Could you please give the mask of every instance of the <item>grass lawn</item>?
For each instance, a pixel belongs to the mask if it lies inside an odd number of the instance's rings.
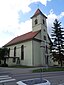
[[[33,73],[40,72],[48,72],[59,71],[64,71],[64,68],[62,67],[53,67],[49,68],[45,68],[41,69],[40,67],[40,69],[36,69],[32,71]]]
[[[9,68],[34,68],[34,66],[30,66],[20,65],[15,65],[13,66],[9,66]]]
[[[31,71],[34,73],[41,72],[49,72],[60,71],[64,71],[64,67],[47,67],[49,68],[45,68],[41,69],[43,68],[39,68]],[[13,66],[9,66],[9,68],[36,68],[33,66],[25,66],[19,65],[15,65]]]

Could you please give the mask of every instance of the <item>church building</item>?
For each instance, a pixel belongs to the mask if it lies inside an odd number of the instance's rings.
[[[25,34],[21,35],[17,37],[16,37],[6,44],[3,46],[6,47],[9,49],[9,53],[7,59],[6,57],[6,62],[9,66],[14,65],[19,65],[34,66],[45,66],[49,65],[49,66],[53,65],[51,56],[50,51],[50,43],[51,41],[47,32],[47,25],[46,21],[47,17],[42,13],[40,9],[37,9],[33,16],[31,17],[32,21],[32,31]]]

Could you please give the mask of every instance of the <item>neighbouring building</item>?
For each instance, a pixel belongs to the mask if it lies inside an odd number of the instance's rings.
[[[49,66],[53,65],[52,57],[50,51],[50,47],[49,49],[50,45],[50,40],[49,36],[47,32],[47,25],[46,21],[47,17],[39,10],[41,9],[37,9],[33,16],[31,17],[32,21],[32,31],[25,34],[21,35],[17,37],[16,37],[6,44],[3,46],[6,47],[9,49],[9,53],[7,58],[6,56],[6,63],[9,65],[19,65],[17,64],[21,65],[34,66],[44,66],[49,65]]]

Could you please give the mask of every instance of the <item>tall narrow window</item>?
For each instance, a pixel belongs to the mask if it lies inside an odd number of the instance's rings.
[[[43,29],[44,32],[47,30]]]
[[[46,40],[46,36],[44,34],[44,40]]]
[[[43,18],[43,23],[45,26],[45,22]]]
[[[38,21],[36,18],[35,22],[35,26],[38,22]]]
[[[16,47],[14,47],[14,57],[16,57]]]
[[[48,49],[47,44],[45,48],[46,48],[46,52],[48,55]]]
[[[17,61],[16,60],[15,56],[16,58],[16,47],[14,47],[14,55],[13,62]]]
[[[10,47],[8,50],[8,57],[10,57]]]
[[[21,60],[24,60],[24,45],[22,45],[21,48]]]

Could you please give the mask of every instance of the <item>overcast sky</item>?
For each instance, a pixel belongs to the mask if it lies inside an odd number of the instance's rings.
[[[8,42],[15,37],[23,34],[28,32],[32,30],[32,22],[30,18],[34,13],[37,9],[38,8],[48,17],[47,20],[48,33],[50,34],[51,32],[51,28],[53,24],[53,22],[55,19],[56,17],[61,23],[62,21],[62,25],[64,28],[64,0],[0,0],[0,47],[4,45]]]

